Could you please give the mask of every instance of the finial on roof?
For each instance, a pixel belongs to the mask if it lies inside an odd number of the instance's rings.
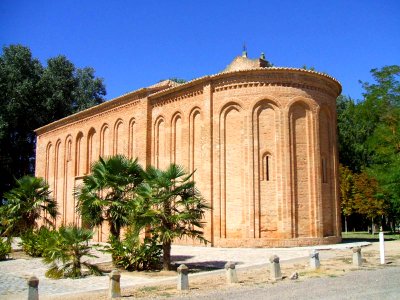
[[[247,48],[245,43],[243,43],[243,47],[242,56],[243,57],[247,58]]]
[[[260,58],[264,60],[265,60],[265,56],[264,52],[262,52]]]

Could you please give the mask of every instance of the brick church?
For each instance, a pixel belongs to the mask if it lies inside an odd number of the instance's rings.
[[[181,84],[168,80],[129,93],[37,129],[36,175],[46,179],[59,206],[60,216],[56,219],[57,226],[64,224],[81,224],[80,216],[76,214],[73,190],[90,170],[90,165],[101,156],[123,154],[131,158],[138,158],[142,166],[152,165],[163,169],[172,162],[183,165],[189,173],[196,170],[194,177],[199,190],[212,208],[206,215],[204,233],[212,246],[227,247],[282,247],[334,243],[341,240],[340,212],[338,190],[338,163],[336,121],[336,98],[341,92],[341,85],[337,80],[325,74],[309,70],[271,66],[263,55],[258,59],[249,59],[244,51],[242,56],[237,56],[225,70],[214,75],[209,75]],[[108,225],[96,228],[95,241],[106,241],[108,237]]]

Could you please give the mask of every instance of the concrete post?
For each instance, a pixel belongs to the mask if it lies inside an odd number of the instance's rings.
[[[238,283],[238,280],[236,271],[235,267],[235,263],[231,262],[227,262],[225,265],[226,274],[227,282],[228,284],[237,283]]]
[[[39,279],[35,276],[33,276],[29,278],[27,282],[28,284],[28,300],[37,300],[39,299],[39,295],[38,291]]]
[[[362,264],[362,258],[361,251],[361,247],[354,247],[353,249],[352,247],[353,255],[352,262],[353,266],[360,267]]]
[[[120,279],[121,277],[120,272],[117,270],[113,270],[109,275],[110,282],[109,283],[109,299],[117,298],[121,297]]]
[[[186,265],[182,264],[177,268],[178,276],[177,289],[180,290],[189,290],[189,282],[188,275],[189,269]]]
[[[275,281],[277,280],[281,280],[282,279],[282,275],[280,266],[279,257],[276,255],[274,255],[270,257],[270,278]]]
[[[384,234],[381,230],[379,233],[380,255],[380,264],[385,264],[385,255],[384,238]]]
[[[310,267],[315,270],[320,268],[319,252],[318,251],[314,249],[311,253],[310,256]]]

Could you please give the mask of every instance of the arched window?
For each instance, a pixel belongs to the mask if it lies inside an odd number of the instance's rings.
[[[136,148],[135,129],[135,118],[132,118],[129,122],[129,135],[128,140],[129,138],[128,145],[128,154],[129,158],[136,158],[137,154],[136,152]]]
[[[84,171],[83,170],[84,162],[83,164],[84,159],[83,155],[84,151],[82,144],[83,139],[83,135],[80,131],[77,135],[76,139],[75,152],[75,176],[78,176],[83,175]]]
[[[115,124],[114,129],[114,155],[117,154],[124,154],[124,136],[123,129],[124,131],[123,125],[123,121],[120,119],[118,119]]]
[[[272,161],[271,156],[270,154],[265,154],[263,157],[262,169],[261,176],[261,180],[270,181],[271,177],[271,165]]]
[[[327,162],[325,157],[322,157],[322,181],[323,183],[327,183],[328,182],[327,173]]]
[[[96,160],[96,156],[95,149],[96,151],[95,140],[95,134],[96,132],[94,128],[91,128],[89,131],[87,141],[87,163],[86,167],[87,173],[89,173],[91,168],[91,164]]]

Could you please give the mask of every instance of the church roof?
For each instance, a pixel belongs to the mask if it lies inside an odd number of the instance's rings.
[[[341,93],[341,85],[336,79],[326,74],[311,70],[283,67],[275,67],[265,59],[264,54],[259,58],[253,59],[249,59],[245,50],[242,56],[235,57],[231,63],[221,72],[213,75],[208,75],[194,79],[185,83],[178,83],[172,80],[163,80],[153,85],[130,92],[82,111],[41,127],[35,130],[36,134],[40,134],[47,131],[67,124],[73,120],[85,118],[118,107],[125,105],[144,97],[155,98],[167,94],[189,88],[205,81],[228,77],[237,74],[249,74],[249,72],[256,74],[274,73],[278,72],[282,74],[294,73],[299,74],[308,74],[328,82],[333,91],[336,96]]]
[[[149,89],[164,89],[174,87],[181,85],[181,83],[178,83],[172,80],[168,79],[167,80],[163,80],[157,83],[147,87]]]
[[[272,67],[272,64],[266,60],[264,54],[262,53],[260,57],[261,58],[251,59],[247,57],[247,53],[245,50],[242,55],[243,56],[238,56],[233,59],[233,61],[221,72],[229,72],[236,71],[253,69],[258,68],[265,68]]]

